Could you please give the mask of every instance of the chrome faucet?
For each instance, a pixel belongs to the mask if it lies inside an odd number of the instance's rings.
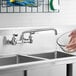
[[[32,34],[35,34],[35,32],[47,31],[52,30],[56,33],[54,34],[57,35],[57,30],[53,28],[44,28],[40,29],[34,29],[22,32],[20,39],[21,41],[22,39],[22,43],[32,43],[33,42],[32,38]],[[28,39],[24,38],[24,34],[27,34],[25,33],[30,33],[29,38]]]
[[[17,40],[17,38],[18,34],[13,34],[13,36],[11,40],[8,40],[4,35],[3,43],[6,44],[10,44],[14,45],[24,43],[32,43],[33,41],[32,35],[36,33],[37,32],[47,31],[52,30],[56,33],[54,34],[57,35],[57,30],[53,28],[42,28],[38,29],[34,29],[22,32],[22,33],[19,40]],[[27,38],[23,35],[27,34],[28,32],[29,34],[28,38]]]

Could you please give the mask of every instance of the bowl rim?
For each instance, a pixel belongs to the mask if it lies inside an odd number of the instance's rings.
[[[74,53],[76,51],[69,51],[67,48],[67,50],[63,48],[67,46],[64,44],[64,45],[59,43],[59,39],[64,35],[68,33],[70,33],[70,31],[68,32],[66,32],[60,35],[56,40],[56,42],[62,50],[63,51],[67,53]]]
[[[65,47],[66,45],[65,44],[61,44],[59,43],[59,39],[66,34],[70,32],[66,32],[62,34],[56,39],[56,43],[60,46],[61,46]]]

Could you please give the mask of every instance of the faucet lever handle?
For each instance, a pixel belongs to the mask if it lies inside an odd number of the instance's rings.
[[[17,44],[16,37],[19,35],[17,34],[13,34],[13,36],[11,42],[14,46],[15,45]]]

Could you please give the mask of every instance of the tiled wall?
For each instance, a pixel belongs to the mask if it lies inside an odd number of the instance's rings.
[[[22,14],[18,13],[13,13],[15,14],[11,13],[10,14],[8,13],[1,13],[0,16],[0,27],[21,27],[26,26],[24,27],[29,26],[33,26],[31,27],[36,26],[34,27],[39,26],[49,26],[53,27],[56,26],[56,27],[60,26],[61,28],[61,26],[65,27],[68,26],[69,28],[69,25],[76,25],[76,9],[75,11],[76,7],[76,0],[60,0],[60,12],[58,13],[20,13]]]
[[[27,30],[28,28],[28,26],[33,28],[36,27],[36,28],[43,27],[51,27],[51,28],[53,27],[57,29],[58,31],[58,35],[59,35],[67,31],[69,31],[76,28],[76,9],[75,11],[76,7],[75,8],[76,4],[76,0],[60,0],[60,12],[58,13],[34,13],[30,14],[32,13],[24,13],[20,14],[16,13],[12,14],[14,13],[8,14],[9,13],[4,14],[6,13],[1,13],[0,16],[0,28],[16,27],[18,28],[19,27],[24,27],[22,28],[26,27]],[[26,54],[41,52],[45,51],[44,52],[50,49],[54,49],[52,48],[56,49],[55,48],[52,43],[54,43],[50,41],[55,41],[48,38],[53,38],[54,40],[54,38],[51,33],[51,36],[53,37],[49,37],[50,34],[49,33],[47,37],[46,35],[48,34],[44,33],[43,34],[43,35],[39,33],[38,35],[38,33],[34,35],[35,39],[34,37],[34,41],[32,45],[28,44],[25,44],[21,45],[21,44],[14,46],[11,45],[7,46],[9,45],[5,46],[3,45],[2,40],[3,40],[2,35],[10,35],[10,33],[13,34],[14,32],[15,31],[15,32],[19,32],[17,30],[12,31],[7,31],[9,32],[5,31],[6,32],[0,31],[0,54],[15,53],[22,53],[23,50]],[[20,31],[19,34],[21,33]]]

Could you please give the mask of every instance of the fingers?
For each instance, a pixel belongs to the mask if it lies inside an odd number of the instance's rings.
[[[68,45],[67,43],[66,47],[68,50],[72,50],[72,51],[76,49],[76,37],[74,41],[73,39]]]
[[[76,29],[72,31],[69,36],[70,38],[69,42],[66,46],[67,49],[72,52],[75,51],[76,51]]]
[[[76,49],[76,44],[71,44],[73,45],[68,45],[65,47],[69,50],[73,50]]]
[[[74,35],[76,36],[76,29],[72,31],[69,36],[70,37]]]

